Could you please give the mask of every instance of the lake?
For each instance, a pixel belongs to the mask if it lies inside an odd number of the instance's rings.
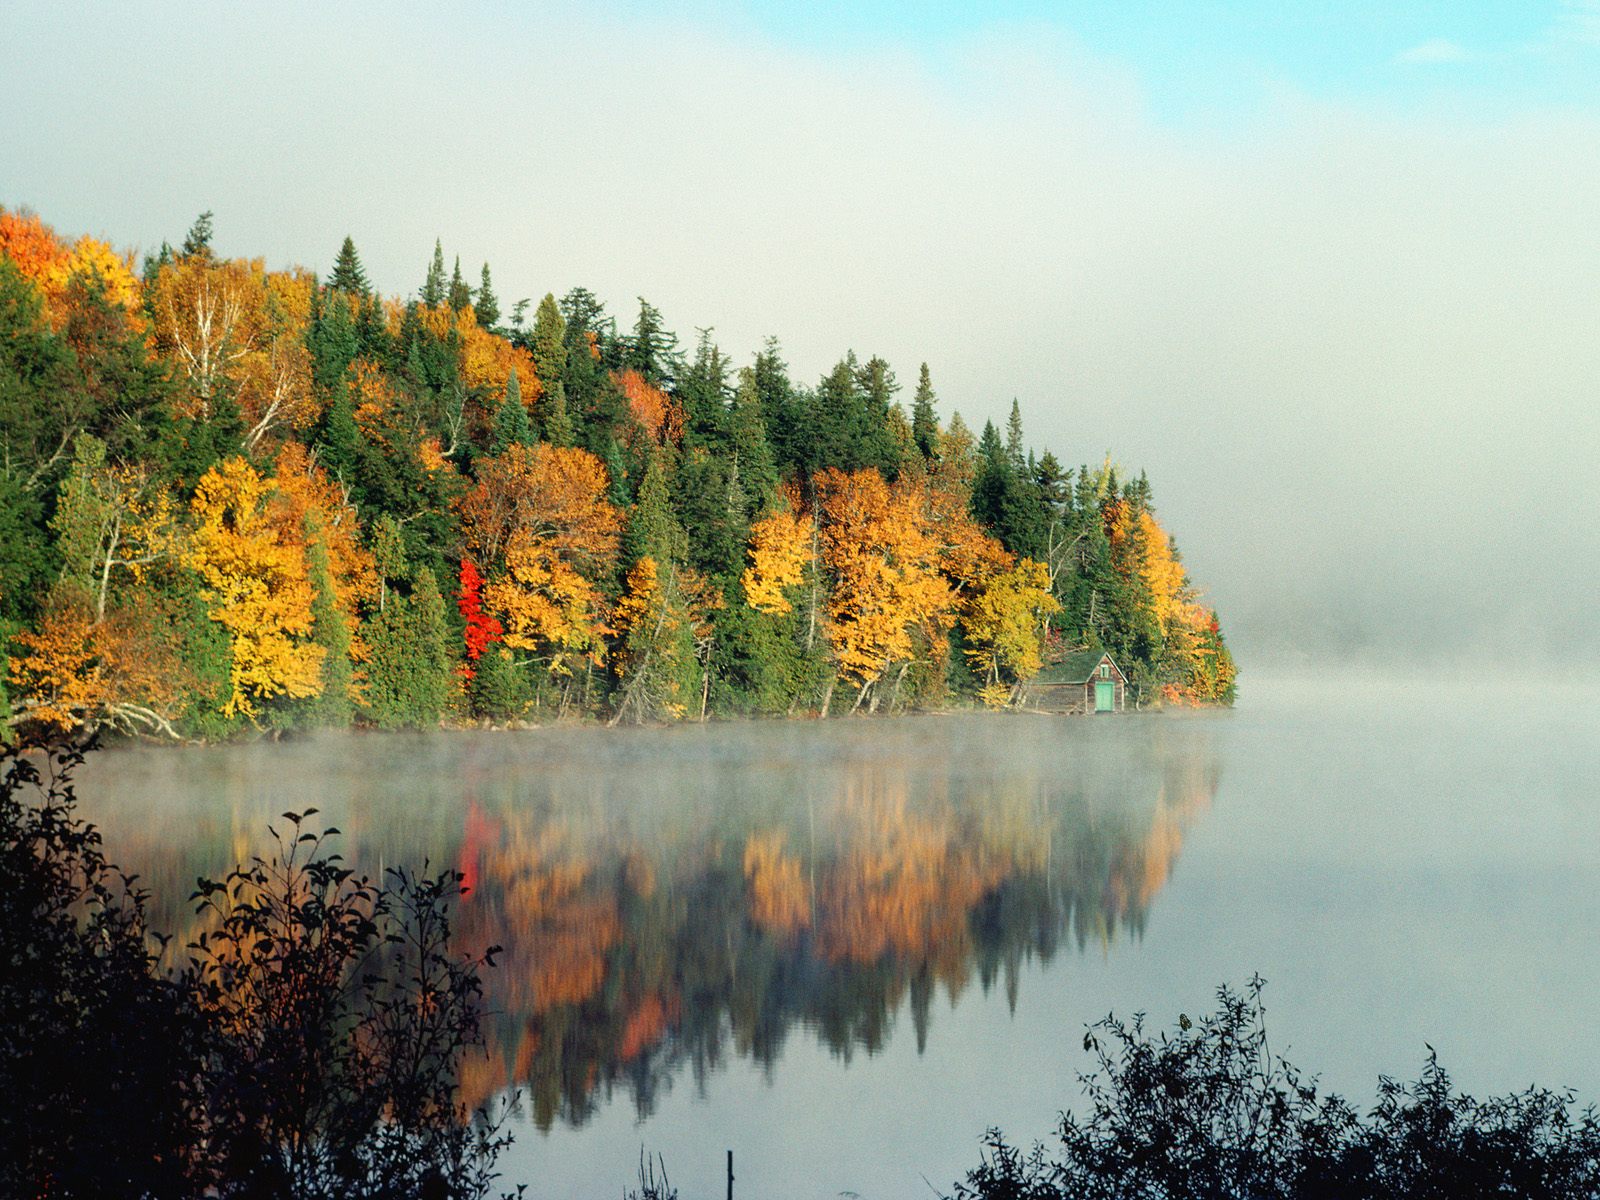
[[[540,1197],[619,1195],[643,1147],[660,1155],[686,1197],[721,1196],[728,1148],[742,1197],[929,1196],[965,1172],[988,1125],[1025,1139],[1043,1136],[1076,1096],[1085,1022],[1144,1009],[1158,1026],[1211,1008],[1216,985],[1262,975],[1273,1047],[1363,1103],[1380,1072],[1413,1078],[1430,1043],[1463,1087],[1485,1093],[1548,1083],[1600,1100],[1600,733],[1600,689],[1346,679],[1312,682],[1252,679],[1237,711],[1082,718],[971,715],[682,727],[338,737],[203,749],[127,748],[97,755],[80,776],[85,813],[104,827],[109,852],[153,890],[156,928],[189,932],[192,882],[260,849],[275,814],[314,806],[343,831],[340,849],[369,872],[397,863],[458,867],[471,886],[457,913],[462,939],[506,948],[490,983],[489,1054],[465,1075],[474,1100],[520,1093],[505,1176]]]

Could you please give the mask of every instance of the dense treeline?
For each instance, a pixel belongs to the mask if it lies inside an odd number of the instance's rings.
[[[1027,448],[1017,406],[1003,435],[990,424],[975,439],[955,413],[943,424],[925,365],[906,414],[889,364],[849,354],[812,388],[792,381],[775,341],[737,370],[705,330],[687,352],[648,302],[625,332],[586,289],[501,311],[487,264],[472,287],[436,245],[418,294],[405,302],[376,294],[349,238],[327,277],[215,255],[209,213],[182,240],[136,263],[90,237],[68,243],[31,213],[0,211],[0,639],[9,654],[0,714],[11,725],[98,726],[215,738],[245,727],[424,726],[442,721],[587,714],[632,721],[725,714],[896,710],[972,697],[1003,707],[1042,665],[1077,647],[1112,649],[1144,702],[1229,703],[1235,671],[1214,614],[1199,602],[1143,479],[1121,479],[1109,464],[1072,470]]]

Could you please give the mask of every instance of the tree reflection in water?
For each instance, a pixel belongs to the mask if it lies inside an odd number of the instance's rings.
[[[363,870],[398,863],[455,863],[470,888],[456,916],[463,951],[498,943],[505,951],[488,980],[489,1054],[464,1064],[465,1101],[475,1106],[508,1086],[520,1089],[539,1126],[582,1121],[621,1089],[643,1115],[685,1069],[700,1081],[735,1054],[774,1070],[797,1024],[844,1058],[882,1048],[906,1007],[919,1051],[928,1044],[935,993],[956,1001],[975,980],[984,991],[1000,983],[1014,1006],[1023,963],[1139,935],[1194,820],[1211,804],[1220,774],[1208,719],[1128,721],[1111,731],[1093,722],[975,717],[610,734],[592,731],[406,739],[350,738],[285,747],[107,755],[98,768],[116,775],[117,811],[89,811],[154,892],[154,925],[179,931],[179,945],[198,932],[181,899],[195,876],[243,855],[287,792],[316,803],[345,832],[343,852]]]

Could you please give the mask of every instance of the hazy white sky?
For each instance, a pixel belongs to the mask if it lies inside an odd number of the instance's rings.
[[[1338,23],[1275,8],[1227,26],[1157,4],[930,9],[870,2],[797,23],[775,4],[701,3],[673,16],[653,4],[295,8],[44,5],[11,3],[0,48],[0,203],[31,205],[59,228],[150,248],[213,208],[219,249],[325,269],[348,232],[385,291],[415,290],[436,236],[473,272],[488,258],[503,301],[586,284],[626,320],[641,293],[688,339],[704,325],[741,361],[770,333],[781,336],[797,377],[811,381],[846,349],[885,355],[908,385],[926,359],[943,402],[977,426],[1020,400],[1031,441],[1073,464],[1103,455],[1151,473],[1159,507],[1249,665],[1335,650],[1505,661],[1502,642],[1600,663],[1593,599],[1600,573],[1600,7],[1588,4],[1374,7]]]

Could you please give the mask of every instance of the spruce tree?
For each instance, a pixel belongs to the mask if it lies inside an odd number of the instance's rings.
[[[866,465],[876,466],[885,477],[891,481],[897,477],[901,461],[901,450],[894,440],[890,419],[899,385],[889,364],[880,357],[874,356],[859,368],[859,386],[868,430],[863,450]]]
[[[514,368],[508,378],[504,398],[496,412],[493,424],[490,453],[494,456],[502,455],[513,445],[532,446],[535,440],[533,430],[523,403],[517,374]]]
[[[452,311],[459,311],[471,307],[472,299],[471,289],[466,285],[462,276],[459,255],[454,261],[454,267],[448,290],[448,304]]]
[[[430,308],[436,308],[446,300],[446,283],[441,242],[437,238],[435,247],[420,295],[421,304]]]
[[[444,604],[431,569],[418,569],[410,597],[393,596],[383,610],[367,622],[368,680],[365,692],[365,714],[372,723],[383,729],[435,727],[448,707],[453,684]]]
[[[623,539],[624,562],[630,564],[642,557],[651,557],[659,564],[683,559],[686,548],[686,537],[672,510],[666,470],[663,461],[668,451],[660,447],[648,450],[648,459]]]
[[[571,446],[575,440],[574,425],[567,405],[566,378],[569,353],[566,339],[567,325],[553,295],[548,293],[538,304],[531,340],[531,351],[544,391],[543,403],[544,433],[551,443],[558,446]]]
[[[348,377],[348,373],[360,350],[358,331],[351,310],[348,295],[330,288],[315,300],[308,340],[312,358],[313,385],[324,395],[331,395],[343,389]]]
[[[540,379],[548,390],[552,383],[561,382],[565,376],[569,351],[567,343],[567,324],[553,294],[546,294],[536,309],[531,341],[531,353]]]
[[[685,446],[720,449],[726,437],[728,362],[711,338],[711,329],[700,329],[698,335],[695,356],[692,364],[679,381],[676,393],[685,410],[686,419]]]
[[[519,666],[502,643],[488,646],[479,659],[470,686],[470,700],[473,712],[494,721],[516,720],[526,713],[533,699],[527,668]]]
[[[348,727],[353,717],[353,707],[350,695],[352,668],[350,656],[351,638],[348,622],[338,607],[326,545],[317,524],[308,516],[306,524],[308,574],[313,590],[311,640],[324,649],[321,692],[310,701],[309,715],[315,725],[338,728]]]
[[[919,379],[913,402],[912,433],[915,443],[925,459],[931,462],[936,456],[939,429],[934,405],[936,398],[932,385],[928,365],[924,362],[920,368]]]
[[[553,445],[560,447],[571,447],[575,442],[575,429],[566,403],[564,383],[557,381],[549,387],[544,398],[544,430],[547,440]]]
[[[496,329],[500,318],[500,306],[492,288],[489,264],[484,262],[482,269],[480,286],[473,306],[478,325],[484,329],[492,331]]]
[[[213,233],[213,212],[207,209],[198,216],[188,232],[180,250],[180,256],[184,258],[197,258],[209,262],[213,256],[211,245]]]
[[[370,291],[370,285],[351,237],[345,236],[328,283],[328,289],[342,291],[356,297],[366,297]]]
[[[760,397],[754,369],[742,368],[729,417],[730,435],[738,481],[750,503],[746,516],[753,516],[765,510],[777,492],[779,476],[762,417]]]
[[[659,310],[640,297],[640,311],[624,357],[624,364],[638,371],[647,381],[656,386],[671,388],[676,381],[679,358],[676,335],[665,329]]]
[[[1024,436],[1019,403],[1014,397],[1007,423],[1006,454],[1014,470],[1021,470],[1024,463]]]
[[[354,418],[353,406],[347,389],[340,387],[318,425],[315,438],[320,463],[331,476],[348,484],[354,484],[361,455],[361,435]]]
[[[761,352],[756,355],[752,370],[762,421],[776,464],[782,472],[804,465],[809,435],[805,424],[806,406],[799,401],[781,354],[781,347],[775,338],[768,338]]]

